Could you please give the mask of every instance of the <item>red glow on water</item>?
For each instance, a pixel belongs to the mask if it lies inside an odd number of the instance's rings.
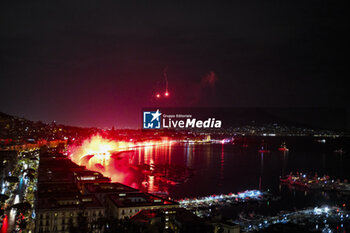
[[[73,161],[79,164],[81,160],[85,157],[91,156],[94,158],[108,160],[112,155],[112,154],[130,151],[138,147],[144,147],[153,146],[170,143],[172,142],[167,140],[157,141],[153,141],[133,142],[133,140],[125,141],[117,141],[106,139],[99,135],[95,135],[90,138],[85,140],[84,141],[81,146],[72,146],[70,149],[71,152],[70,157]]]
[[[154,153],[160,150],[164,150],[170,146],[172,142],[166,139],[164,140],[155,140],[139,142],[134,142],[133,140],[123,141],[117,141],[104,138],[98,134],[86,140],[80,145],[72,146],[69,149],[72,161],[87,168],[87,169],[100,172],[106,177],[110,177],[113,182],[120,182],[135,188],[143,188],[150,192],[159,191],[157,185],[161,177],[157,177],[152,174],[152,166],[158,163]],[[148,171],[141,169],[145,165],[150,165],[150,170]],[[140,187],[140,179],[143,180],[142,185],[144,187]]]

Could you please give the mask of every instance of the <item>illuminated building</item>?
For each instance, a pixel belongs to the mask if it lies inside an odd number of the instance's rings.
[[[42,153],[40,160],[38,189],[36,209],[36,227],[35,232],[67,232],[77,228],[86,227],[86,231],[99,232],[103,232],[107,224],[101,224],[100,218],[116,218],[121,219],[126,217],[130,217],[142,210],[149,209],[160,209],[178,207],[178,203],[160,198],[150,194],[142,193],[138,190],[119,183],[111,183],[109,178],[104,176],[98,172],[86,170],[84,166],[79,166],[61,154],[53,153]]]
[[[108,209],[108,213],[113,217],[119,219],[123,219],[127,217],[131,217],[136,214],[140,211],[145,210],[150,210],[171,208],[175,208],[180,205],[176,202],[172,201],[163,199],[150,194],[144,193],[138,192],[140,193],[125,193],[113,194],[109,195],[107,199],[106,198]]]
[[[120,183],[93,183],[89,184],[84,184],[84,189],[81,191],[85,194],[92,194],[96,196],[103,204],[105,201],[106,196],[111,195],[109,194],[129,193],[139,193],[139,190],[133,188],[122,184]]]
[[[220,223],[215,223],[211,224],[214,226],[214,233],[224,232],[227,233],[240,233],[240,226],[237,224],[232,223],[228,222],[218,222]]]
[[[152,231],[152,229],[162,229],[161,233],[162,232],[170,232],[174,233],[187,232],[191,232],[212,233],[215,228],[212,224],[197,216],[190,211],[183,208],[172,208],[170,209],[144,210],[141,211],[132,217],[131,220],[137,224],[149,229]],[[222,231],[226,233],[230,231]],[[235,232],[229,232],[232,233],[237,233]]]
[[[93,195],[83,196],[76,196],[69,194],[66,195],[62,194],[57,195],[53,195],[46,198],[40,198],[40,204],[38,204],[36,211],[36,228],[35,232],[69,232],[73,228],[81,227],[81,224],[85,223],[88,229],[92,230],[92,232],[102,232],[97,227],[99,219],[105,216],[105,208]]]
[[[84,221],[89,229],[93,230],[93,232],[99,232],[95,225],[99,218],[105,216],[105,208],[97,198],[93,195],[82,195],[79,191],[76,184],[70,183],[71,184],[54,182],[52,183],[40,183],[38,189],[36,209],[36,228],[35,232],[68,232],[70,228],[76,227],[81,224],[82,218],[86,218]]]

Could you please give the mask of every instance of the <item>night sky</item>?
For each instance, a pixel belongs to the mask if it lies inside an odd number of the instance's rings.
[[[347,9],[342,1],[238,1],[227,3],[219,3],[215,1],[137,1],[83,1],[10,1],[0,4],[0,78],[0,112],[48,122],[55,120],[59,123],[81,126],[116,127],[140,127],[139,119],[142,106],[156,106],[154,96],[157,91],[164,89],[163,69],[167,66],[171,98],[159,105],[188,107],[197,106],[265,107],[337,107],[348,109],[348,86],[344,82],[348,76],[346,58],[348,43]]]

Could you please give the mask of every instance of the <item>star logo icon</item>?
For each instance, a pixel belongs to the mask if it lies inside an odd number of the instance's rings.
[[[158,108],[156,112],[151,114],[152,116],[151,122],[153,122],[155,120],[159,121],[159,116],[161,116],[161,112],[160,114],[159,110]]]
[[[161,127],[161,116],[162,114],[158,108],[156,111],[144,111],[143,114],[143,129],[160,129]]]

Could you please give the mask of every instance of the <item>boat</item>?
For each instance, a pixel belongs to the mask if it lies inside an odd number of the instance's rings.
[[[286,143],[284,142],[282,143],[280,148],[277,149],[280,151],[288,151],[290,150],[286,147]]]
[[[302,180],[295,180],[292,184],[296,186],[307,188],[309,188],[309,184],[306,182]]]
[[[286,184],[290,185],[294,187],[300,187],[314,190],[331,191],[336,191],[340,193],[340,194],[349,195],[350,193],[350,184],[348,184],[346,180],[343,183],[339,181],[341,180],[334,181],[336,180],[331,180],[329,176],[326,175],[322,177],[317,177],[317,173],[312,177],[305,174],[299,173],[298,172],[295,176],[291,173],[290,175],[284,177],[280,177],[280,180],[281,184]]]

